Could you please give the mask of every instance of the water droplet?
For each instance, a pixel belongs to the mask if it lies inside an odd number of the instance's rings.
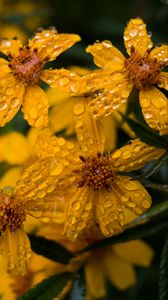
[[[70,81],[67,77],[64,77],[60,78],[58,82],[60,86],[64,86],[68,84]]]
[[[81,205],[80,206],[80,202],[78,201],[76,201],[72,203],[72,210],[75,211],[79,210]]]
[[[134,29],[130,30],[130,35],[131,37],[135,37],[138,33],[138,30],[137,29]]]
[[[74,107],[74,113],[75,115],[79,115],[83,113],[84,113],[85,109],[84,104],[82,103],[77,103]]]
[[[129,199],[129,195],[125,194],[121,196],[121,200],[125,202],[127,202]]]
[[[0,103],[0,110],[5,110],[7,107],[7,103],[3,101],[1,102]]]
[[[11,42],[8,40],[3,40],[2,42],[2,46],[4,46],[8,48],[11,46]]]
[[[54,176],[56,176],[61,174],[63,170],[63,166],[61,163],[57,165],[51,173],[52,176],[56,175]]]

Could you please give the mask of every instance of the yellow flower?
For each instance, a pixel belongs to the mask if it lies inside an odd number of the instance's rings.
[[[159,157],[164,153],[164,150],[147,145],[138,139],[108,155],[104,154],[104,147],[105,141],[99,126],[101,124],[92,119],[86,105],[83,101],[76,104],[74,108],[74,113],[76,117],[76,129],[79,143],[79,147],[70,142],[66,142],[63,138],[44,136],[38,139],[35,148],[35,152],[45,161],[46,167],[52,165],[52,170],[51,175],[56,179],[53,179],[54,188],[53,193],[53,197],[55,197],[55,217],[56,221],[60,217],[65,220],[64,235],[71,239],[75,239],[84,232],[96,221],[99,225],[103,234],[108,237],[121,231],[126,225],[151,206],[151,197],[140,183],[127,176],[122,176],[117,173],[120,171],[128,171],[135,170],[142,167],[148,162]],[[35,162],[40,166],[40,162]]]
[[[45,81],[45,76],[48,76],[52,70],[43,70],[46,63],[53,60],[64,51],[72,46],[76,42],[80,40],[80,36],[73,34],[58,34],[54,28],[49,30],[44,30],[41,32],[36,33],[33,39],[30,40],[27,46],[22,46],[21,40],[11,39],[3,39],[0,43],[0,52],[7,56],[8,60],[1,58],[0,63],[1,72],[0,77],[0,86],[1,90],[0,99],[0,126],[3,126],[12,119],[22,104],[22,109],[25,118],[28,122],[31,125],[39,128],[46,127],[48,123],[48,102],[46,94],[38,85],[40,80]],[[57,71],[60,73],[60,70],[54,70],[55,72],[55,76],[57,76]],[[58,76],[58,82],[59,80],[59,74]]]
[[[102,84],[102,88],[93,98],[90,103],[90,109],[96,118],[102,115],[107,115],[117,109],[122,102],[126,101],[131,91],[134,87],[140,90],[139,95],[140,103],[144,117],[149,126],[155,130],[159,130],[162,135],[168,133],[168,102],[166,96],[154,86],[156,84],[160,87],[168,89],[168,73],[160,71],[164,67],[168,64],[168,46],[164,45],[152,49],[153,44],[146,30],[146,26],[140,18],[130,20],[124,32],[124,41],[127,52],[130,56],[127,60],[119,50],[112,45],[110,41],[104,41],[88,47],[86,51],[93,55],[96,65],[106,72],[104,82],[106,78],[107,83]]]
[[[102,298],[106,296],[106,279],[108,279],[117,289],[121,290],[125,290],[135,284],[137,280],[136,277],[136,273],[134,269],[134,265],[145,267],[148,267],[151,263],[154,254],[152,248],[144,242],[140,240],[137,240],[124,243],[106,247],[103,249],[97,250],[91,253],[85,265],[84,266],[86,279],[87,289],[87,293],[86,300],[92,300]]]
[[[14,25],[5,24],[3,26],[2,24],[1,33],[1,37],[5,37],[11,39],[14,37],[15,37],[19,38],[23,43],[26,39],[26,34],[24,34],[24,33],[19,27],[19,26],[12,24]]]

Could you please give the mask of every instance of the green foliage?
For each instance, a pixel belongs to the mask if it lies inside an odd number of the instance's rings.
[[[160,271],[159,286],[159,300],[168,300],[168,237],[167,237],[163,250],[162,254],[161,255]]]

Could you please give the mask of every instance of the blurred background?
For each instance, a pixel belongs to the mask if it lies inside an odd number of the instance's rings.
[[[76,33],[80,35],[82,40],[66,52],[59,56],[57,60],[53,63],[56,68],[74,65],[82,66],[91,68],[95,67],[91,56],[85,53],[85,48],[97,40],[101,41],[105,39],[110,40],[125,53],[123,41],[123,31],[126,24],[130,18],[141,17],[147,25],[148,29],[152,36],[152,40],[157,44],[162,43],[166,43],[166,39],[168,31],[168,0],[162,0],[102,0],[38,0],[34,1],[22,0],[0,0],[0,37],[9,37],[18,36],[24,43],[39,28],[46,28],[50,26],[55,26],[59,33]],[[124,292],[120,292],[109,284],[109,300],[145,300],[149,298],[156,300],[158,299],[158,277],[160,254],[164,242],[165,232],[162,232],[147,239],[148,243],[155,249],[155,258],[152,267],[147,269],[137,268],[139,282],[133,287]],[[3,128],[0,129],[0,133],[3,134],[14,129],[23,133],[28,132],[28,125],[23,119],[20,111],[16,117]],[[160,174],[158,174],[160,183],[165,183],[167,174],[164,167]],[[163,199],[158,199],[158,193],[151,191],[155,202],[162,200],[166,197],[163,193]],[[82,299],[77,288],[75,286],[75,300]],[[122,131],[119,143],[123,144],[125,139],[125,135]],[[1,164],[1,173],[6,167],[6,165]],[[157,179],[157,174],[154,179]]]

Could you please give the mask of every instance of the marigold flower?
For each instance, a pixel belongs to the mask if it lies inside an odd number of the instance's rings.
[[[159,47],[153,48],[153,44],[146,30],[146,26],[140,18],[135,19],[131,19],[124,31],[124,41],[127,52],[130,56],[127,60],[118,49],[114,47],[110,41],[98,42],[86,49],[87,52],[93,54],[95,64],[106,72],[104,80],[102,78],[102,89],[96,92],[97,88],[95,86],[95,92],[89,105],[94,117],[98,117],[109,114],[118,108],[122,102],[126,101],[133,87],[137,88],[140,91],[139,94],[140,103],[144,117],[149,126],[155,130],[159,130],[162,135],[168,133],[168,102],[166,96],[154,86],[156,84],[164,89],[168,89],[168,74],[165,72],[161,72],[161,69],[167,65],[168,61],[168,45],[163,45]]]
[[[151,197],[140,183],[127,176],[122,176],[117,174],[118,171],[131,171],[142,167],[148,162],[159,157],[164,153],[164,150],[147,145],[138,139],[108,155],[104,154],[104,147],[105,141],[97,122],[91,118],[86,105],[83,101],[75,105],[74,110],[76,118],[76,127],[79,144],[79,147],[70,142],[66,142],[63,138],[60,140],[55,137],[43,136],[37,142],[35,148],[35,152],[46,161],[46,169],[51,163],[57,162],[55,170],[52,171],[52,176],[55,177],[54,183],[55,187],[53,193],[58,211],[60,204],[62,216],[65,220],[64,235],[71,239],[75,239],[80,235],[96,221],[100,226],[102,233],[106,236],[110,236],[119,232],[130,222],[151,206]]]
[[[47,97],[43,90],[38,85],[41,79],[45,82],[45,75],[52,71],[43,70],[46,63],[53,60],[64,51],[72,46],[76,42],[80,40],[80,36],[73,34],[58,34],[54,28],[49,30],[43,30],[42,32],[38,32],[29,42],[27,46],[22,46],[21,40],[11,39],[3,39],[0,43],[0,52],[7,56],[7,60],[1,58],[0,61],[1,72],[0,79],[0,86],[1,90],[0,97],[0,126],[3,126],[12,119],[22,104],[22,109],[25,118],[28,122],[31,125],[39,128],[46,127],[48,123],[48,102]]]

